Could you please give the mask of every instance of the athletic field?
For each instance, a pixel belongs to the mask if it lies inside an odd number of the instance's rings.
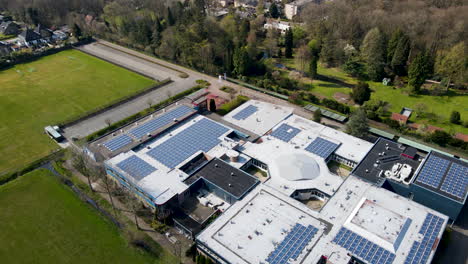
[[[154,84],[154,81],[76,50],[68,50],[52,55],[46,56],[34,62],[16,65],[15,67],[0,72],[0,175],[20,167],[48,154],[58,146],[43,133],[44,126],[56,124],[97,108],[101,106]]]
[[[101,263],[105,264],[124,263],[138,264],[143,263],[175,263],[175,259],[163,250],[157,259],[147,253],[128,245],[127,241],[120,234],[118,229],[108,220],[103,217],[87,204],[78,199],[72,191],[47,170],[41,169],[27,174],[0,187],[0,255],[1,263],[31,263],[44,264],[55,263],[82,264]]]

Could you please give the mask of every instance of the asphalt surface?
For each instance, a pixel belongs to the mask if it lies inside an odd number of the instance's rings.
[[[80,47],[79,49],[95,56],[125,67],[137,72],[158,80],[169,78],[174,81],[166,85],[133,100],[113,108],[105,112],[68,127],[64,128],[64,133],[67,138],[75,137],[80,138],[99,130],[107,126],[106,120],[111,120],[112,123],[116,122],[141,111],[149,107],[148,103],[149,99],[153,104],[156,104],[176,94],[184,91],[196,85],[196,80],[201,78],[201,76],[190,75],[188,78],[179,78],[180,73],[143,59],[97,43],[93,43]]]

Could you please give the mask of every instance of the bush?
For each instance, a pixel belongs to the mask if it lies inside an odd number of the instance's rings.
[[[326,98],[323,98],[321,102],[322,105],[339,112],[345,114],[349,114],[350,112],[350,107],[346,105],[340,103],[335,100]]]
[[[222,105],[217,111],[217,113],[221,115],[225,115],[231,111],[244,103],[250,99],[248,97],[239,95],[233,100]]]
[[[154,230],[162,234],[166,233],[169,229],[169,226],[166,225],[157,221],[158,220],[153,220],[150,225]]]
[[[461,119],[460,114],[458,111],[452,111],[450,118],[450,122],[454,124],[459,124],[461,123]]]

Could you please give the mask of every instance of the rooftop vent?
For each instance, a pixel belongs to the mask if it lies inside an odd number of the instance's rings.
[[[218,167],[218,164],[213,165],[216,167]]]
[[[173,118],[173,122],[178,122],[178,119],[177,118]]]
[[[232,184],[229,183],[228,186],[231,187],[232,187]]]

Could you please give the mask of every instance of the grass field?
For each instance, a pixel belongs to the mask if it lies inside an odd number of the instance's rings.
[[[93,209],[77,198],[73,192],[60,182],[48,170],[36,170],[0,187],[0,210],[1,214],[0,229],[0,258],[2,263],[66,263],[70,264],[79,263],[174,263],[174,258],[163,251],[158,260],[147,253],[128,245],[128,243],[115,226],[101,216]]]
[[[0,175],[44,156],[58,146],[42,133],[44,126],[56,124],[97,108],[119,98],[132,94],[153,84],[154,81],[76,50],[69,50],[47,56],[33,62],[17,65],[12,68],[0,72]]]
[[[390,104],[389,111],[394,112],[399,112],[404,107],[414,108],[417,103],[424,103],[427,107],[427,112],[434,113],[437,117],[431,120],[419,118],[414,114],[410,120],[414,122],[430,124],[444,128],[449,132],[459,132],[468,134],[468,129],[460,125],[454,125],[449,122],[449,118],[452,111],[460,111],[462,121],[468,121],[468,94],[463,95],[450,91],[449,95],[441,96],[421,95],[413,96],[409,95],[409,91],[405,89],[395,89],[391,86],[386,86],[378,82],[368,82],[373,92],[370,98],[388,102]],[[313,87],[310,92],[330,98],[332,98],[335,93],[339,92],[347,94],[351,93],[351,88],[346,87],[356,84],[357,80],[351,77],[339,69],[335,68],[326,68],[319,65],[318,70],[319,75],[334,79],[336,81],[318,80],[311,81],[306,79],[304,81],[312,83]],[[291,68],[296,68],[295,63],[293,59],[281,59],[281,63]]]

